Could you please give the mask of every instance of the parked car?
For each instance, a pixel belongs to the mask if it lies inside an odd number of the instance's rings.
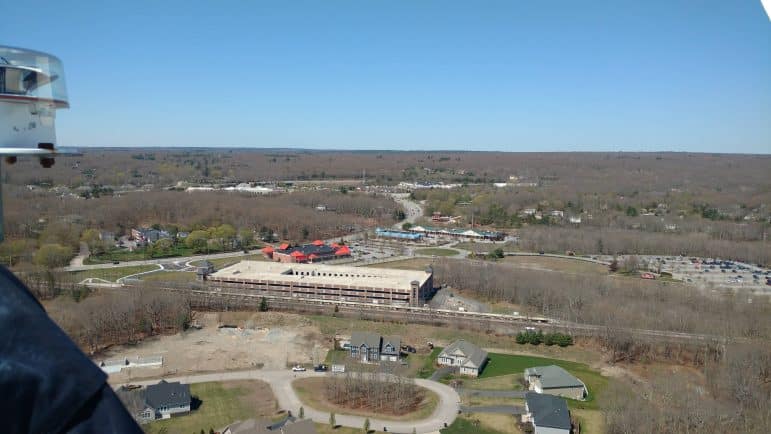
[[[300,365],[294,365],[296,366],[292,367],[292,371],[297,372],[302,372],[306,371],[306,368]]]
[[[329,369],[328,368],[325,364],[321,364],[314,366],[314,371],[317,372],[325,372]]]

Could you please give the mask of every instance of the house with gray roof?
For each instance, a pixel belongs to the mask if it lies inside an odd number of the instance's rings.
[[[437,361],[438,365],[456,367],[460,374],[476,377],[482,372],[487,362],[487,352],[476,345],[462,339],[454,342],[442,350],[438,356]]]
[[[565,399],[550,395],[545,395],[533,392],[527,392],[525,395],[525,411],[522,415],[522,422],[525,423],[529,422],[533,425],[535,434],[570,434],[572,427],[569,411]]]
[[[154,411],[156,419],[160,418],[165,419],[177,414],[190,412],[191,408],[191,400],[190,385],[177,382],[168,382],[161,380],[158,384],[147,386],[145,393],[145,405]]]
[[[374,333],[366,332],[352,332],[349,350],[350,352],[350,357],[357,359],[365,363],[372,363],[382,361],[398,361],[401,353],[401,341],[399,337],[393,336],[382,336]]]
[[[527,368],[524,372],[524,378],[528,384],[529,390],[539,393],[561,396],[573,399],[582,400],[586,398],[588,392],[584,383],[561,367],[553,365],[543,366]]]

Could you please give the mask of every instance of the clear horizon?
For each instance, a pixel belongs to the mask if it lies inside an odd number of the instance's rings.
[[[142,1],[127,4],[79,3],[77,7],[50,1],[38,3],[33,15],[23,3],[4,4],[0,43],[49,52],[63,59],[72,109],[58,111],[57,128],[60,145],[79,147],[174,147],[279,148],[321,150],[563,152],[679,152],[771,154],[771,23],[759,2],[617,2],[521,4],[499,1],[478,5],[459,2],[263,2],[255,4],[231,1],[197,4],[176,0],[160,4]]]

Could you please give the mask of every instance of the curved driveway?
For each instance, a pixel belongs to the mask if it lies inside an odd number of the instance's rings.
[[[168,377],[163,378],[168,381],[179,381],[185,384],[219,381],[250,380],[262,380],[269,384],[281,407],[297,415],[299,408],[303,405],[305,417],[317,422],[327,424],[329,420],[329,413],[314,409],[301,402],[291,385],[295,378],[318,377],[332,374],[320,373],[311,371],[296,373],[289,370],[250,370],[241,371]],[[389,432],[399,432],[408,433],[414,430],[418,433],[433,433],[454,421],[460,409],[460,399],[455,390],[448,386],[437,382],[423,379],[414,379],[417,385],[435,392],[440,399],[436,409],[428,418],[412,421],[398,421],[370,418],[371,429],[382,430],[385,426]],[[362,428],[366,419],[362,417],[335,413],[336,424],[354,428]],[[157,383],[158,379],[130,382],[134,384],[144,386]]]

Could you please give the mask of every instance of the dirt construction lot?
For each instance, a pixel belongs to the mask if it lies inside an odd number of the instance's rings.
[[[94,360],[156,356],[163,356],[163,366],[158,368],[148,367],[123,369],[120,373],[111,374],[111,381],[119,382],[142,378],[198,372],[262,368],[269,369],[286,369],[287,364],[302,363],[308,364],[324,360],[331,343],[324,340],[317,326],[300,316],[284,315],[274,313],[226,312],[197,314],[197,322],[203,326],[200,330],[192,328],[183,333],[148,339],[135,346],[116,347]],[[236,327],[219,327],[223,325]]]

